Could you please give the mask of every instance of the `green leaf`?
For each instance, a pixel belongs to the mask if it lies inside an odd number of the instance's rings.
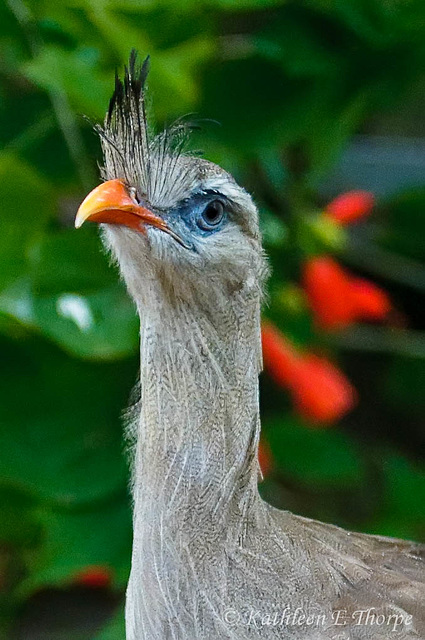
[[[372,533],[420,541],[425,540],[424,516],[425,492],[425,470],[421,464],[414,464],[396,453],[389,453],[384,459],[383,469],[386,489],[385,502],[382,510],[377,511],[378,518],[368,530]]]
[[[297,422],[295,418],[284,417],[280,419],[268,420],[264,425],[273,454],[277,464],[285,474],[289,474],[302,483],[310,484],[347,486],[358,484],[364,479],[364,468],[355,443],[345,434],[340,431],[332,430],[312,430]]]
[[[29,281],[24,279],[0,293],[0,312],[9,316],[33,330],[37,330],[69,353],[80,358],[105,361],[120,359],[136,353],[138,344],[139,322],[133,304],[120,283],[87,295],[81,295],[73,291],[65,291],[58,295],[34,297]]]
[[[286,226],[279,217],[270,211],[263,208],[261,212],[260,220],[260,224],[263,242],[266,245],[281,249],[284,245],[288,238],[288,231]]]
[[[167,119],[174,115],[178,116],[186,110],[193,109],[199,98],[199,86],[196,73],[203,64],[215,55],[216,47],[214,41],[210,38],[199,35],[185,41],[171,48],[163,50],[157,52],[154,59],[154,67],[155,71],[150,78],[150,87],[155,97],[155,113],[158,119]]]
[[[287,6],[285,11],[277,15],[275,20],[269,22],[259,35],[254,37],[254,43],[258,51],[266,57],[277,59],[288,73],[301,76],[313,76],[318,75],[333,76],[337,67],[335,52],[331,50],[321,32],[311,20],[311,14],[293,7]]]
[[[238,11],[253,10],[263,10],[268,7],[272,7],[279,6],[283,4],[286,4],[286,0],[241,0],[235,3],[234,0],[212,0],[212,4],[225,9],[229,9],[232,11]],[[198,5],[195,1],[195,5],[198,6]]]
[[[0,156],[0,197],[2,212],[0,242],[0,289],[12,282],[26,271],[30,250],[35,240],[39,237],[46,225],[47,220],[52,214],[55,201],[53,192],[40,175],[31,167],[17,157],[3,152]]]
[[[0,342],[2,354],[8,366],[0,370],[0,423],[8,427],[0,430],[0,442],[2,477],[11,484],[19,487],[38,498],[68,509],[95,501],[105,500],[107,496],[125,491],[127,480],[127,467],[122,450],[122,435],[119,416],[128,401],[129,390],[136,377],[136,364],[127,361],[111,364],[98,364],[74,360],[47,343],[32,338],[15,344],[3,338]]]
[[[423,387],[425,378],[425,359],[415,357],[416,354],[412,354],[412,357],[394,357],[388,369],[384,391],[386,399],[389,404],[397,414],[404,412],[408,415],[422,417],[425,409],[425,399],[423,391]],[[421,337],[425,337],[421,333]]]
[[[318,179],[323,178],[324,172],[329,170],[337,159],[358,127],[365,115],[370,95],[366,90],[354,95],[335,112],[331,109],[327,109],[325,103],[323,111],[316,110],[321,122],[318,127],[318,120],[312,123],[314,127],[309,136],[309,147],[312,170],[309,178],[312,183],[317,184]]]
[[[401,517],[409,519],[423,524],[425,513],[425,469],[421,466],[416,466],[403,457],[394,454],[388,456],[384,464],[384,469],[388,490],[388,495],[391,513],[398,513]]]
[[[109,267],[96,231],[91,229],[77,231],[71,230],[46,236],[33,253],[32,284],[28,304],[32,309],[31,321],[45,336],[54,341],[67,351],[79,357],[99,359],[112,359],[121,358],[136,352],[138,343],[139,322],[134,305],[127,294],[116,270]]]
[[[117,587],[123,588],[127,581],[130,567],[132,532],[130,508],[124,494],[114,500],[83,511],[70,513],[65,511],[44,509],[40,511],[40,520],[44,526],[43,546],[37,558],[34,562],[32,574],[22,583],[20,589],[20,593],[30,593],[44,585],[57,586],[72,583],[80,571],[92,566],[101,566],[110,571],[113,584]]]
[[[24,65],[22,71],[28,78],[46,91],[66,93],[75,111],[80,114],[85,114],[91,117],[102,117],[105,112],[111,92],[111,78],[102,73],[99,66],[99,54],[96,50],[91,48],[81,47],[73,51],[67,51],[55,45],[46,45],[35,58]]]
[[[40,296],[59,294],[65,291],[73,291],[79,294],[93,293],[116,283],[119,278],[118,272],[109,266],[104,250],[96,229],[88,226],[77,231],[73,229],[50,234],[44,237],[32,252],[31,273],[31,279],[35,295]]]
[[[34,315],[36,324],[46,337],[50,338],[71,354],[79,357],[100,360],[113,360],[136,354],[138,344],[139,322],[133,304],[121,285],[118,284],[90,295],[83,296],[70,292],[65,292],[57,296],[36,298],[34,302]]]
[[[386,248],[413,259],[417,259],[423,262],[425,255],[425,189],[419,189],[407,192],[397,196],[388,203],[384,205],[382,212],[382,218],[384,222],[384,226],[379,228],[378,237],[378,242]]]
[[[31,280],[24,278],[17,280],[0,294],[0,312],[9,316],[33,330],[37,330],[71,354],[84,358],[109,360],[125,357],[136,352],[138,343],[139,321],[133,304],[126,292],[117,272],[109,267],[96,234],[91,230],[81,232],[65,231],[46,236],[33,247],[30,256]]]
[[[130,50],[133,48],[141,52],[141,55],[146,55],[149,51],[152,55],[154,51],[151,40],[145,30],[135,28],[131,19],[126,21],[118,12],[111,10],[110,6],[106,7],[103,2],[99,2],[99,6],[95,7],[91,1],[83,0],[82,2],[94,28],[96,28],[102,36],[103,46],[118,53],[123,63],[127,63]]]
[[[40,540],[41,528],[40,523],[36,515],[37,502],[32,495],[23,491],[21,487],[7,483],[2,480],[0,487],[0,543],[9,545],[15,548],[31,548],[38,544]]]
[[[201,113],[218,120],[223,127],[214,131],[214,137],[223,139],[228,147],[234,147],[250,157],[265,150],[296,140],[308,117],[305,109],[301,110],[300,105],[310,91],[309,83],[303,80],[288,77],[281,68],[280,64],[273,60],[264,60],[258,56],[251,55],[245,59],[234,59],[226,60],[219,65],[210,65],[203,76],[203,104],[200,109]],[[254,114],[246,105],[255,105]]]
[[[123,606],[119,611],[100,633],[95,636],[94,640],[122,640],[125,636],[125,629],[124,610]]]

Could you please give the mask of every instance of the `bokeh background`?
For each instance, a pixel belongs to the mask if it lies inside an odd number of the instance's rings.
[[[425,6],[422,0],[179,0],[7,0],[0,5],[0,377],[0,607],[3,638],[14,640],[122,640],[122,596],[130,565],[131,525],[121,417],[138,374],[138,324],[134,308],[102,250],[95,227],[73,230],[73,219],[80,200],[98,183],[99,144],[90,122],[102,119],[112,90],[115,67],[122,68],[132,46],[152,57],[149,93],[158,128],[184,114],[206,119],[191,145],[230,171],[253,194],[260,207],[265,246],[273,269],[264,316],[265,373],[261,377],[263,495],[276,505],[362,531],[424,540],[425,278]]]

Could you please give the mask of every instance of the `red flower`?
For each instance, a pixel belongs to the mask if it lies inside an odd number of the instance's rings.
[[[325,209],[325,214],[342,225],[349,224],[369,215],[374,205],[375,200],[373,194],[369,192],[360,190],[347,192],[340,195],[330,202]]]
[[[343,373],[335,365],[325,358],[311,354],[303,357],[297,370],[294,374],[292,386],[293,398],[297,412],[311,422],[326,423],[332,423],[338,420],[354,407],[356,403],[356,394],[355,390]]]
[[[330,256],[320,256],[309,259],[304,265],[302,277],[304,287],[306,292],[317,324],[324,329],[331,330],[344,328],[359,320],[374,321],[381,321],[385,319],[391,309],[391,303],[386,293],[376,285],[366,280],[353,277]]]
[[[269,445],[261,438],[259,445],[258,454],[258,458],[260,466],[263,476],[267,476],[272,469],[273,463],[271,452]]]
[[[110,570],[104,566],[90,566],[78,572],[78,573],[75,577],[75,583],[81,586],[92,588],[105,588],[110,587],[112,578]]]
[[[299,357],[294,348],[275,326],[269,323],[262,323],[262,345],[264,366],[275,381],[279,384],[285,387],[289,386],[292,378],[293,371],[298,367]]]
[[[316,320],[321,327],[328,329],[336,329],[348,326],[356,319],[350,293],[350,283],[346,273],[333,258],[326,256],[310,258],[304,265],[302,278],[304,287]]]
[[[331,423],[336,421],[353,408],[356,402],[356,394],[355,390],[342,372],[326,358],[311,354],[303,354],[298,352],[282,334],[278,329],[269,323],[264,323],[262,329],[263,356],[265,368],[276,382],[287,389],[292,397],[295,408],[300,415],[313,423]]]
[[[380,321],[386,318],[392,309],[390,300],[386,292],[368,280],[358,278],[351,280],[351,294],[354,306],[357,308],[358,315],[361,319],[373,321]]]

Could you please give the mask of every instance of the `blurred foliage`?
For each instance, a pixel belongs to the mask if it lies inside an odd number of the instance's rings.
[[[317,219],[323,204],[316,191],[353,134],[386,113],[396,113],[420,80],[425,61],[424,8],[422,0],[216,0],[200,1],[136,0],[8,0],[0,5],[0,201],[1,205],[0,264],[0,339],[2,354],[0,397],[0,591],[1,617],[6,627],[26,600],[43,587],[70,585],[83,567],[102,564],[112,571],[114,589],[123,590],[130,561],[131,525],[120,416],[137,375],[138,325],[134,310],[92,227],[74,233],[73,217],[80,200],[98,179],[99,146],[89,121],[102,119],[112,87],[114,70],[126,62],[131,46],[153,57],[149,88],[159,126],[187,112],[220,121],[221,127],[208,122],[194,143],[251,189],[261,207],[265,242],[273,267],[267,316],[299,345],[334,355],[359,391],[360,407],[331,431],[313,430],[293,414],[288,396],[265,376],[262,383],[264,434],[270,444],[275,466],[263,486],[263,494],[276,504],[361,530],[424,539],[425,478],[422,463],[425,365],[424,308],[425,188],[379,204],[372,219],[347,232]],[[298,281],[305,257],[322,251],[334,253],[363,276],[373,277],[392,294],[399,318],[387,327],[355,326],[334,335],[316,329]],[[122,639],[121,613],[96,640]]]

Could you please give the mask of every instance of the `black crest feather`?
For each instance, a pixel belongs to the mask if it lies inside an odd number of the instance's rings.
[[[197,127],[184,119],[179,119],[173,125],[156,136],[150,130],[146,110],[146,82],[151,61],[148,55],[140,65],[137,52],[133,49],[130,54],[128,65],[124,69],[124,77],[122,81],[116,72],[114,91],[109,104],[103,127],[98,125],[95,130],[100,134],[105,161],[103,176],[106,179],[118,178],[135,187],[154,205],[167,206],[188,189],[195,176],[195,165],[186,154],[186,145],[190,131]]]
[[[115,89],[109,103],[108,114],[108,119],[111,119],[113,113],[116,108],[123,108],[125,105],[125,101],[129,99],[131,94],[135,101],[139,102],[143,90],[144,90],[150,67],[150,56],[148,55],[144,60],[142,65],[138,65],[138,55],[136,50],[132,49],[130,54],[128,66],[125,66],[124,80],[119,79],[118,71],[115,72]]]

